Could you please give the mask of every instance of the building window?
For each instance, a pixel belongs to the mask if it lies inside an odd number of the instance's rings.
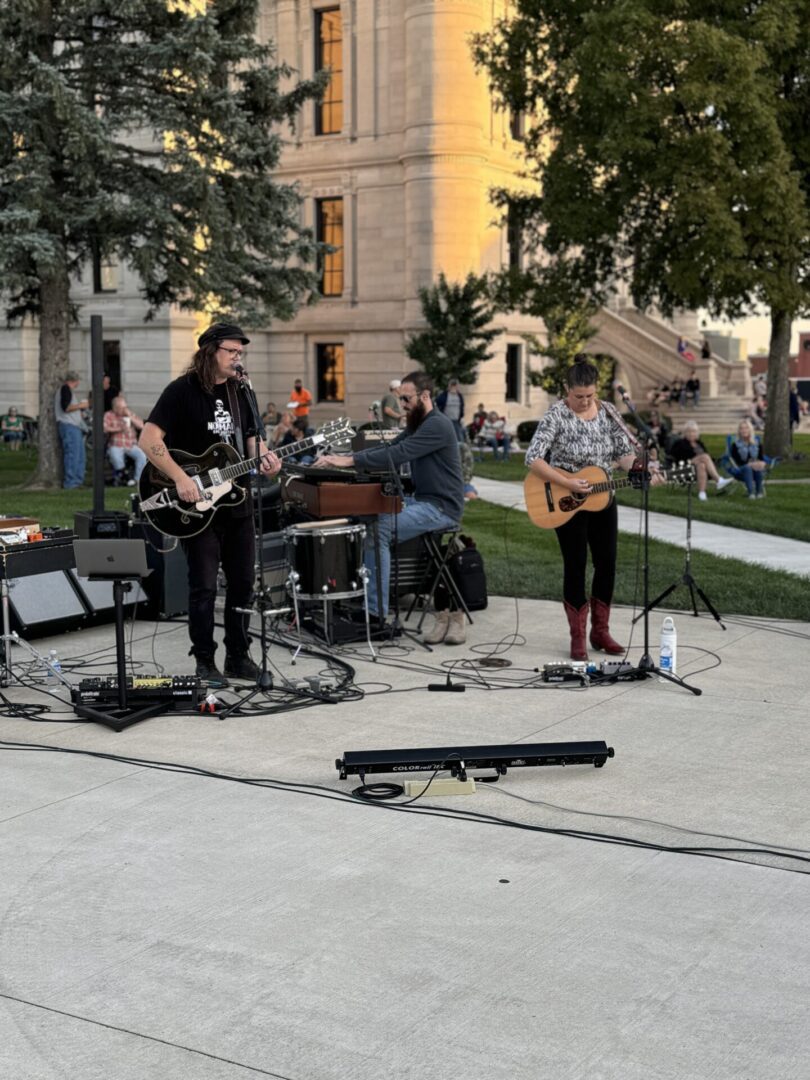
[[[318,242],[329,245],[336,250],[322,255],[320,261],[320,291],[323,296],[343,296],[343,198],[321,198],[316,201],[316,237]]]
[[[342,343],[331,343],[316,345],[317,389],[317,402],[341,403],[344,401],[345,389],[345,358],[344,347]]]
[[[520,270],[522,266],[522,252],[521,248],[522,232],[520,214],[518,209],[511,203],[508,208],[507,221],[507,232],[508,266],[510,270]]]
[[[330,70],[330,79],[322,101],[316,105],[316,135],[322,135],[338,133],[342,130],[343,85],[342,46],[342,24],[340,7],[319,10],[315,12],[315,71]]]
[[[103,256],[96,248],[92,255],[93,293],[99,293],[116,292],[119,284],[119,269],[118,264],[112,256]]]
[[[505,382],[506,380],[505,400],[517,402],[521,401],[521,374],[522,348],[520,344],[507,344]]]
[[[523,141],[525,138],[526,127],[525,118],[525,114],[522,110],[514,111],[510,111],[510,134],[512,139],[518,141]]]

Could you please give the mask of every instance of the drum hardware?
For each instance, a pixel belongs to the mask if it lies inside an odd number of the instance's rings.
[[[314,602],[315,598],[301,594],[300,589],[300,575],[292,568],[287,578],[287,587],[292,597],[294,616],[298,637],[298,645],[292,657],[291,663],[295,664],[298,656],[304,645],[302,634],[302,621],[298,603],[299,599]],[[368,605],[368,588],[369,572],[365,566],[361,566],[358,570],[358,576],[362,585],[363,607],[366,639],[372,659],[376,662],[377,656],[372,643],[370,619]],[[332,622],[332,615],[329,604],[338,597],[324,593],[320,598],[322,606],[322,613],[324,632],[327,644],[332,648],[335,644],[330,629]]]

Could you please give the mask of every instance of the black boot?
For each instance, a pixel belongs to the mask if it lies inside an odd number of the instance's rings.
[[[236,679],[256,681],[260,673],[260,669],[250,657],[248,654],[238,655],[226,654],[224,668],[226,675]]]
[[[220,689],[228,686],[228,682],[224,675],[218,669],[215,663],[213,656],[197,656],[195,674],[199,678],[212,689]]]

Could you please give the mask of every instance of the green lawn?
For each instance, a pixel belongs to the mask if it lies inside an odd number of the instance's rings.
[[[711,484],[709,499],[703,504],[693,497],[692,506],[694,519],[810,542],[810,484],[776,482],[768,485],[766,499],[748,501],[743,484],[738,483],[723,496],[713,496]],[[794,436],[794,452],[805,455],[802,459],[781,462],[771,476],[774,481],[810,479],[810,435]],[[493,479],[522,481],[526,473],[522,455],[515,454],[509,463],[494,462],[490,459],[475,464],[475,475]],[[650,509],[657,512],[686,516],[686,489],[657,487],[650,492]],[[705,437],[705,444],[712,455],[719,458],[726,444],[723,436],[710,435]],[[616,496],[622,505],[639,505],[639,493],[631,491],[619,491]]]
[[[78,510],[92,509],[93,499],[91,475],[88,471],[88,486],[72,490],[26,491],[26,485],[32,478],[36,463],[35,452],[23,450],[18,452],[3,450],[0,454],[0,512],[6,516],[21,516],[35,518],[44,527],[53,526],[72,527],[74,513]],[[105,508],[109,510],[129,510],[129,494],[135,489],[129,488],[106,488],[105,493]]]
[[[524,513],[475,500],[466,506],[463,527],[474,539],[485,560],[489,592],[495,595],[562,600],[562,565],[556,536],[553,531],[534,528]],[[695,550],[692,561],[692,573],[720,614],[743,614],[810,621],[810,589],[797,587],[797,578],[789,573],[758,568],[734,559],[721,558]],[[640,567],[637,541],[623,533],[619,543],[615,603],[627,604],[640,600]],[[684,566],[684,550],[674,545],[650,541],[650,576],[651,598],[681,576]],[[667,598],[667,607],[691,609],[688,591],[680,587]]]

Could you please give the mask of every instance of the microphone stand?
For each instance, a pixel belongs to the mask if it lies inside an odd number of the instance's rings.
[[[267,635],[267,619],[277,617],[290,609],[272,609],[267,597],[265,574],[263,535],[263,503],[261,481],[261,469],[259,467],[257,485],[258,513],[258,555],[259,585],[258,596],[255,601],[260,619],[260,635],[261,665],[253,689],[218,714],[220,719],[225,719],[232,713],[237,711],[259,694],[266,694],[273,689],[273,679],[268,669],[267,658],[269,647]],[[240,366],[234,369],[242,391],[248,404],[256,434],[256,447],[258,458],[260,441],[266,442],[266,431],[259,409],[257,400],[248,375]],[[235,609],[243,615],[251,616],[254,608]]]
[[[642,420],[628,394],[624,391],[617,388],[638,430],[642,445],[642,469],[641,474],[642,510],[644,529],[642,578],[643,582],[643,629],[644,635],[643,654],[637,666],[621,673],[625,677],[649,678],[656,674],[662,679],[683,687],[698,697],[702,694],[702,690],[687,683],[675,674],[663,670],[655,664],[650,653],[649,612],[651,605],[649,601],[649,571],[650,567],[649,544],[649,500],[650,478],[649,469],[650,449],[656,442],[655,437],[646,422]]]

